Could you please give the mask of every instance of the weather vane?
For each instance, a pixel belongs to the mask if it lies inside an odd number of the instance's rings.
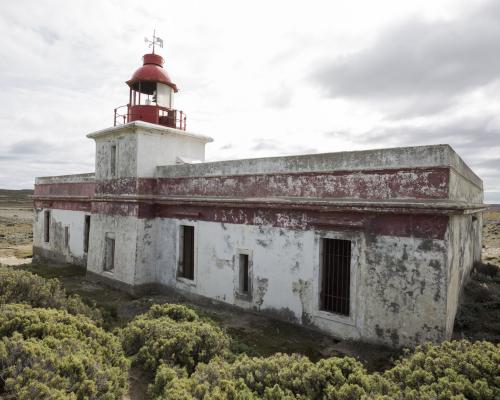
[[[160,39],[162,38],[156,36],[155,32],[155,28],[153,32],[153,36],[152,40],[151,40],[146,37],[144,39],[145,43],[149,44],[148,45],[148,47],[152,47],[152,52],[154,55],[155,51],[155,44],[156,44],[162,48],[163,48],[163,39]]]

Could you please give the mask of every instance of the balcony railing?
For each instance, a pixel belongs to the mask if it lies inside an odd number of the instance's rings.
[[[131,106],[127,104],[114,109],[114,126],[125,124],[132,121],[141,120],[181,130],[186,130],[186,114],[182,111],[154,105],[136,106]]]

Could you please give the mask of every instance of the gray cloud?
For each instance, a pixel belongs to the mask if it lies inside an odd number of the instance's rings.
[[[477,151],[481,151],[495,147],[500,147],[500,133],[495,123],[498,118],[495,116],[488,115],[479,117],[459,118],[444,122],[429,122],[423,125],[417,126],[407,123],[403,123],[396,126],[389,127],[385,126],[376,128],[366,132],[362,136],[364,142],[373,144],[382,143],[390,143],[398,145],[420,145],[434,143],[449,143],[460,149],[469,153]]]
[[[490,192],[486,192],[485,195],[485,202],[492,204],[500,204],[500,192],[497,192],[494,191]]]
[[[38,34],[39,34],[43,41],[49,45],[51,45],[60,40],[60,35],[56,32],[55,31],[43,26],[39,26],[34,28],[33,27],[33,31]]]
[[[24,140],[16,142],[9,147],[7,151],[9,154],[17,156],[20,155],[25,155],[46,154],[60,149],[60,146],[41,140],[31,139],[29,140]]]
[[[273,90],[268,92],[265,99],[265,105],[274,108],[287,108],[291,103],[293,96],[293,91],[291,87],[284,84],[282,84]]]
[[[290,145],[283,142],[270,139],[261,138],[254,140],[255,145],[251,149],[252,151],[261,152],[265,152],[272,151],[276,156],[281,155],[306,154],[310,154],[317,153],[319,149],[312,147],[308,147],[297,145]]]
[[[397,146],[443,144],[450,144],[464,160],[483,180],[485,187],[491,191],[500,190],[500,158],[496,155],[500,154],[500,130],[497,115],[485,115],[478,117],[464,117],[451,119],[446,122],[428,122],[419,126],[415,126],[410,123],[402,123],[396,126],[382,126],[365,132],[358,137],[359,141],[374,147],[382,143],[386,146]],[[488,199],[491,194],[487,194]]]
[[[500,54],[497,47],[500,42],[500,3],[496,1],[489,1],[466,15],[451,21],[428,21],[418,18],[407,20],[383,32],[370,47],[337,59],[321,62],[322,66],[312,74],[313,80],[323,88],[328,96],[374,100],[384,103],[393,102],[398,114],[411,116],[435,113],[448,107],[458,95],[498,80],[500,76]]]
[[[255,145],[250,148],[254,151],[266,151],[270,150],[274,151],[279,149],[279,143],[271,139],[261,138],[254,140]]]

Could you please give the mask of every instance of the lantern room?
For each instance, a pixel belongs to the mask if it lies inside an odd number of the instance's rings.
[[[143,66],[135,71],[131,79],[126,82],[129,87],[129,100],[128,104],[115,109],[114,125],[117,125],[139,120],[182,130],[186,130],[186,117],[183,112],[175,109],[173,104],[174,94],[178,91],[177,87],[170,78],[167,72],[163,67],[164,61],[160,55],[154,53],[154,48],[152,53],[143,55]]]

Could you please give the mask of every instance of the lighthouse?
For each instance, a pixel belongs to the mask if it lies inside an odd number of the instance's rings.
[[[186,130],[186,115],[181,111],[174,109],[174,93],[178,92],[177,86],[171,79],[164,66],[165,62],[162,56],[155,53],[155,44],[162,47],[163,41],[153,33],[153,40],[145,39],[152,47],[152,52],[143,56],[143,65],[134,72],[132,76],[126,83],[129,88],[129,100],[128,104],[117,107],[114,111],[114,126],[135,121],[143,121],[168,127],[182,130]]]
[[[184,113],[175,109],[173,98],[178,89],[166,71],[164,59],[154,49],[163,42],[153,34],[150,52],[143,56],[143,63],[126,82],[129,93],[128,103],[115,110],[114,125],[86,135],[95,142],[95,173],[36,178],[34,197],[33,255],[35,261],[75,263],[86,267],[87,278],[136,293],[163,290],[182,293],[187,299],[225,304],[278,317],[343,338],[398,347],[451,339],[459,296],[475,262],[481,260],[481,234],[483,202],[482,182],[448,145],[439,145],[205,162],[205,146],[213,139],[187,130]]]

